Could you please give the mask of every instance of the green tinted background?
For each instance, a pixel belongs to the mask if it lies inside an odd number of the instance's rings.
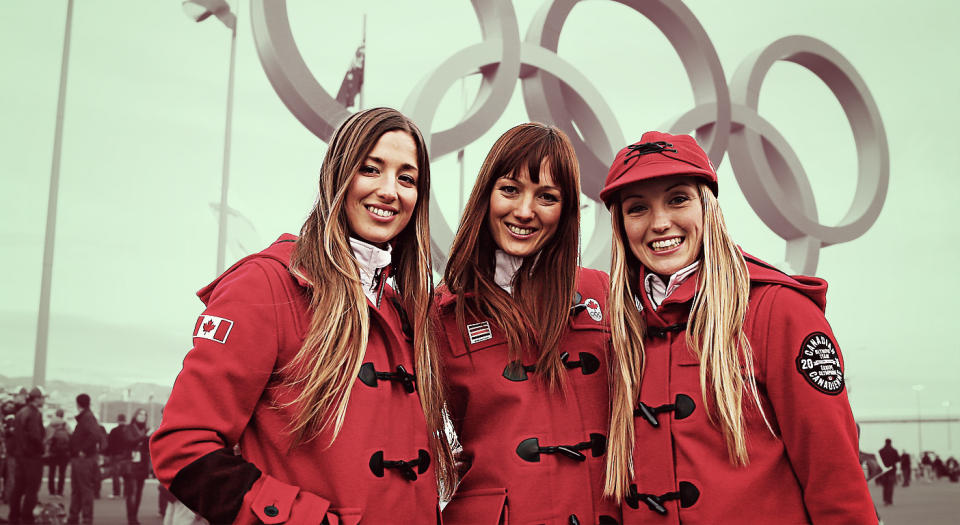
[[[65,114],[47,377],[123,388],[136,381],[171,385],[187,349],[200,304],[193,292],[214,278],[230,32],[215,19],[193,24],[174,0],[85,0],[76,2]],[[958,228],[955,192],[960,156],[955,129],[960,113],[956,57],[960,42],[955,26],[960,10],[954,2],[827,1],[783,2],[693,0],[686,2],[713,41],[728,80],[745,56],[786,35],[801,34],[821,39],[841,52],[861,74],[880,108],[890,147],[890,189],[878,222],[858,240],[822,249],[817,274],[830,282],[828,315],[846,359],[847,385],[856,417],[939,417],[960,412],[958,340],[954,335]],[[66,6],[66,1],[0,3],[0,175],[0,244],[4,253],[0,286],[0,375],[32,375],[45,222]],[[402,106],[413,86],[450,54],[482,39],[469,1],[398,2],[290,0],[288,13],[301,51],[319,82],[334,94],[360,40],[362,14],[367,13],[365,106]],[[316,173],[326,147],[291,115],[268,83],[253,44],[247,2],[233,2],[239,17],[230,201],[237,214],[231,219],[228,262],[266,245],[280,233],[297,231],[316,194]],[[564,28],[558,54],[588,76],[615,112],[628,142],[694,105],[689,80],[668,41],[648,19],[614,2],[594,1],[577,5]],[[838,101],[816,76],[796,65],[778,62],[763,83],[759,110],[788,140],[810,177],[822,223],[835,224],[849,208],[856,182],[856,155],[851,132]],[[459,204],[490,145],[508,127],[528,119],[519,86],[508,108],[491,130],[465,150],[466,188],[459,188],[459,168],[453,155],[433,160],[434,185],[443,198],[443,220],[455,225]],[[784,243],[750,210],[725,159],[720,168],[721,202],[735,240],[752,253],[777,265],[784,260]],[[452,86],[440,102],[433,130],[446,129],[458,122],[479,86],[476,75]],[[865,425],[863,440],[880,445],[884,433],[895,432],[895,445],[916,449],[916,427]],[[946,425],[925,425],[924,448],[947,449]],[[522,34],[540,2],[515,1]],[[926,385],[917,395],[911,385]]]

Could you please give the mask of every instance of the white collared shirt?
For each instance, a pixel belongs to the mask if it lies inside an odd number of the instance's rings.
[[[383,269],[391,264],[392,258],[392,247],[388,244],[386,250],[350,236],[349,241],[359,268],[361,281],[365,295],[373,304],[377,303],[375,278]]]
[[[495,267],[495,283],[509,293],[512,293],[512,282],[516,273],[522,264],[524,259],[523,257],[515,256],[498,249],[495,253],[496,266]]]
[[[649,273],[645,276],[644,283],[644,288],[648,298],[654,310],[657,310],[664,300],[668,297],[691,275],[699,268],[700,261],[696,259],[693,263],[679,270],[670,276],[668,283],[664,283],[660,276],[654,273]]]

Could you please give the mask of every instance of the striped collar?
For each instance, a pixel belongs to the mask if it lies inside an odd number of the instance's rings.
[[[671,275],[667,283],[664,283],[660,276],[654,273],[647,273],[644,278],[644,289],[651,306],[656,311],[664,300],[668,297],[688,278],[698,270],[700,263],[699,259]]]

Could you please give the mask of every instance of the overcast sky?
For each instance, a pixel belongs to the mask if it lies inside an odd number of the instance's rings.
[[[49,341],[48,377],[119,385],[141,380],[170,385],[178,372],[201,304],[193,294],[214,277],[230,32],[215,19],[193,24],[174,0],[87,0],[76,2],[66,104]],[[689,0],[685,3],[703,26],[719,56],[728,82],[744,58],[779,38],[800,33],[825,41],[851,62],[866,83],[882,114],[890,151],[890,188],[880,218],[862,238],[822,249],[817,274],[830,282],[827,313],[845,357],[849,394],[858,418],[915,417],[918,407],[926,418],[960,413],[958,340],[954,335],[958,274],[954,268],[960,234],[954,194],[960,161],[956,129],[960,88],[953,72],[960,41],[954,26],[960,6],[933,0],[904,4],[871,0],[785,2]],[[0,175],[0,245],[4,246],[0,290],[0,374],[31,376],[66,1],[0,2]],[[320,84],[334,94],[361,38],[361,14],[367,13],[367,63],[364,105],[402,107],[416,84],[452,54],[483,39],[469,1],[343,3],[290,0],[290,22],[302,54]],[[230,261],[267,244],[281,233],[297,231],[316,194],[316,173],[326,146],[287,111],[267,80],[252,38],[248,2],[234,2],[239,21],[229,202],[241,215],[231,223]],[[558,55],[587,77],[613,111],[627,143],[694,106],[693,92],[676,52],[654,24],[630,8],[607,0],[578,4],[563,29]],[[858,173],[853,135],[838,101],[817,77],[795,64],[777,63],[763,82],[759,112],[784,136],[801,161],[813,188],[822,223],[837,224],[850,208]],[[720,201],[735,240],[756,256],[782,265],[786,244],[757,217],[744,198],[726,157],[719,168]],[[492,128],[465,149],[466,194],[489,146],[504,130],[528,119],[519,82],[511,102]],[[437,132],[458,123],[479,86],[475,75],[453,85],[441,99],[434,123],[419,123]],[[457,221],[459,168],[452,154],[432,162],[435,187],[448,225]],[[539,2],[516,1],[521,35],[525,35]],[[945,442],[942,427],[923,439]],[[585,223],[595,216],[593,203],[585,212]],[[585,224],[584,246],[593,229]]]

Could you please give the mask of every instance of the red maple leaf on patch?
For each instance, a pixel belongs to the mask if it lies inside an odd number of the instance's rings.
[[[216,325],[210,320],[208,319],[206,323],[202,326],[202,328],[205,333],[209,332],[214,329]]]

